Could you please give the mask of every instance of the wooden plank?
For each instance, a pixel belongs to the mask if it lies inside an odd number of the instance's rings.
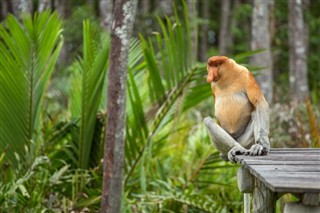
[[[318,172],[292,172],[266,171],[259,171],[255,170],[258,174],[266,179],[286,179],[284,178],[296,179],[300,180],[307,179],[318,181],[320,184],[320,173]]]
[[[320,148],[272,148],[271,147],[270,152],[288,152],[286,151],[293,152],[320,152]]]
[[[272,184],[271,188],[269,184],[266,184],[271,190],[275,192],[292,193],[320,193],[320,186],[318,185],[316,185],[308,181],[306,182],[299,182],[288,180],[285,181],[276,183],[272,183]]]
[[[283,172],[275,171],[262,171],[256,170],[250,167],[249,170],[254,176],[258,178],[268,186],[272,191],[279,192],[320,192],[320,172],[289,172],[281,171]],[[288,186],[290,189],[289,191]]]
[[[310,156],[308,155],[316,156],[320,156],[320,152],[292,152],[288,151],[286,152],[272,152],[267,155],[270,156],[277,156],[281,155],[285,156],[287,155],[302,156]]]
[[[280,181],[287,179],[293,180],[295,179],[299,181],[301,180],[301,181],[305,179],[309,181],[314,181],[315,184],[319,183],[320,185],[320,172],[296,172],[276,171],[260,171],[255,169],[251,167],[248,167],[249,172],[255,176],[266,181],[271,180],[271,179],[275,181],[278,179]]]
[[[320,163],[320,155],[274,155],[256,156],[247,156],[241,155],[239,156],[235,156],[239,159],[250,160],[258,160],[262,161],[267,160],[286,161],[319,161],[319,165]]]
[[[273,191],[278,192],[282,192],[301,193],[320,193],[320,182],[317,180],[313,178],[307,179],[301,179],[301,180],[288,177],[285,179],[280,180],[278,179],[269,179],[266,183],[272,190]]]
[[[320,164],[319,161],[291,161],[286,161],[268,160],[263,160],[265,161],[257,160],[251,160],[245,159],[247,160],[241,159],[239,159],[241,164],[246,165],[318,165]]]
[[[254,170],[250,170],[250,172],[262,182],[268,186],[272,191],[277,192],[285,192],[300,193],[304,192],[315,193],[320,193],[320,176],[315,174],[311,176],[305,175],[301,176],[297,175],[293,175],[282,173],[284,174],[272,176],[272,174],[262,174]]]
[[[296,172],[320,172],[320,166],[314,165],[250,165],[250,167],[257,171],[271,171],[275,170],[277,171]]]
[[[320,149],[308,149],[303,148],[301,149],[272,149],[268,155],[264,156],[236,156],[236,159],[253,175],[274,192],[308,193],[320,193]]]

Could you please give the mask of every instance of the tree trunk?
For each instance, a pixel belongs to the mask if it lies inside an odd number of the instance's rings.
[[[41,12],[45,11],[46,10],[51,9],[51,0],[39,0],[38,11]]]
[[[219,54],[222,55],[228,55],[229,53],[231,42],[231,0],[225,0],[221,1],[221,18],[220,23],[221,25],[219,35]]]
[[[260,53],[256,54],[252,56],[250,62],[252,65],[261,67],[262,69],[256,79],[262,90],[268,102],[272,102],[273,94],[273,74],[272,67],[273,69],[272,63],[273,64],[271,52],[270,25],[270,14],[269,12],[272,0],[264,1],[258,0],[254,0],[254,4],[252,20],[252,31],[251,50],[263,49],[264,51]]]
[[[64,2],[64,0],[54,0],[54,7],[55,9],[61,17],[62,18],[66,18],[67,14],[67,7],[66,9],[67,4],[68,3]]]
[[[151,1],[147,0],[142,0],[141,2],[142,6],[142,10],[143,14],[149,14],[151,9]]]
[[[89,6],[93,8],[94,8],[95,0],[88,0],[86,1]]]
[[[230,44],[229,51],[233,51],[231,50],[230,49],[234,43],[234,35],[232,33],[232,29],[239,27],[241,27],[242,26],[238,26],[238,22],[237,17],[235,14],[236,14],[237,10],[241,3],[240,4],[240,0],[233,0],[232,3],[232,8],[230,18],[230,39],[229,37]],[[250,29],[251,29],[251,26],[247,27]]]
[[[12,7],[14,15],[18,17],[20,14],[21,13],[31,13],[32,11],[32,0],[21,0],[17,1],[12,1]]]
[[[0,21],[4,20],[8,14],[9,12],[9,5],[8,0],[2,0],[0,3],[1,8],[1,12]]]
[[[65,2],[64,0],[54,0],[54,8],[60,16],[63,19],[67,17],[68,15],[67,9],[68,5],[68,1]],[[64,42],[64,44],[60,52],[59,58],[58,60],[58,64],[62,66],[66,66],[67,65],[69,60],[69,56],[68,45],[71,45],[66,42]]]
[[[112,18],[112,14],[114,2],[113,0],[99,0],[99,4],[100,22],[100,26],[104,29],[110,31]]]
[[[303,102],[309,94],[307,72],[307,54],[308,46],[307,42],[308,36],[308,28],[303,16],[303,5],[301,0],[288,0],[289,16],[289,30],[288,34],[289,38],[289,70],[290,78],[289,76],[291,95],[291,101]]]
[[[203,62],[207,60],[209,58],[207,54],[208,48],[208,28],[209,14],[209,10],[210,4],[209,0],[205,0],[200,2],[201,10],[202,17],[203,21],[201,24],[199,35],[200,39],[199,44],[199,49],[198,56],[199,60]]]
[[[160,10],[161,16],[165,16],[165,15],[169,17],[173,15],[173,0],[160,0]]]
[[[197,55],[198,37],[198,33],[197,18],[197,1],[193,0],[187,0],[187,2],[188,10],[189,14],[190,32],[192,53],[192,58],[195,62],[196,61]]]
[[[112,24],[111,35],[111,44],[110,48],[108,82],[107,107],[108,116],[107,117],[104,153],[103,166],[103,183],[102,190],[101,213],[119,213],[121,209],[122,176],[123,163],[124,159],[124,147],[125,137],[124,139],[126,116],[125,118],[126,102],[126,83],[127,67],[130,41],[135,15],[137,3],[137,0],[117,0],[115,6]]]

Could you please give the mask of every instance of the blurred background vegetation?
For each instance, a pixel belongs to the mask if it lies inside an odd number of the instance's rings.
[[[298,59],[307,69],[294,72],[290,62],[295,48],[292,44],[292,38],[300,30],[290,26],[290,1],[220,0],[185,1],[179,0],[140,0],[130,47],[127,84],[127,112],[125,158],[122,207],[123,212],[242,212],[242,196],[237,189],[236,178],[236,166],[222,161],[210,142],[202,122],[204,117],[214,114],[210,85],[205,82],[207,57],[224,54],[249,67],[258,78],[267,74],[267,89],[271,110],[271,128],[270,139],[273,147],[320,147],[320,38],[320,18],[318,14],[320,2],[304,0],[298,7],[303,15],[300,17],[304,27],[304,47],[307,54]],[[107,70],[109,62],[109,32],[114,2],[110,0],[1,0],[0,53],[0,188],[0,212],[99,212],[102,180],[102,162],[106,109]],[[257,7],[262,7],[261,2],[266,2],[267,12],[264,16],[267,20],[268,25],[254,28]],[[301,94],[291,79],[302,79],[307,92]],[[254,40],[255,33],[266,29],[268,41]],[[263,55],[269,52],[271,57],[265,59]],[[258,48],[253,48],[254,41]]]

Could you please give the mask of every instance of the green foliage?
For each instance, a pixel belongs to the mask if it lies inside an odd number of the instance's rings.
[[[213,212],[229,208],[236,209],[240,207],[239,203],[230,203],[227,208],[220,199],[221,186],[228,186],[231,181],[220,177],[226,166],[213,151],[210,144],[204,142],[209,141],[200,117],[193,123],[189,119],[196,112],[192,109],[210,96],[210,87],[204,81],[205,67],[191,60],[188,20],[180,21],[176,12],[175,20],[165,19],[165,21],[158,19],[160,31],[149,38],[142,37],[131,41],[128,69],[127,94],[127,109],[125,175],[125,191],[123,199],[126,204],[123,209],[150,211],[165,210],[178,212],[185,208],[190,212],[204,211]],[[40,136],[29,143],[35,144],[45,140],[45,144],[36,145],[46,157],[41,155],[38,159],[47,159],[45,163],[31,165],[36,161],[26,145],[28,160],[22,163],[21,154],[17,153],[17,170],[3,166],[4,172],[0,185],[3,192],[10,195],[10,200],[2,200],[5,209],[19,211],[24,207],[29,211],[47,210],[52,211],[66,211],[89,209],[96,212],[99,208],[101,181],[101,162],[104,138],[105,114],[104,110],[106,99],[105,94],[107,82],[105,76],[108,64],[109,41],[107,36],[100,35],[98,30],[86,21],[83,29],[83,56],[67,69],[71,74],[69,82],[69,94],[65,94],[68,99],[69,112],[65,113],[64,120],[46,118]],[[240,194],[231,194],[226,191],[222,197],[236,201]],[[8,149],[1,153],[0,162],[4,162]],[[234,176],[234,169],[229,169],[228,176]],[[30,188],[35,188],[38,193],[34,196]],[[40,129],[42,121],[36,122],[36,127]],[[24,143],[18,146],[21,150],[25,149]],[[31,170],[22,170],[30,166]],[[56,46],[56,51],[62,46]],[[14,51],[8,48],[6,52]],[[184,9],[187,14],[186,4]],[[7,66],[4,61],[2,66]],[[2,102],[3,106],[9,106]],[[21,130],[19,125],[16,129]]]
[[[89,160],[91,148],[91,141],[93,141],[94,130],[96,121],[96,117],[102,94],[102,92],[107,92],[102,90],[105,82],[106,82],[105,75],[108,66],[109,48],[109,37],[104,37],[103,42],[97,42],[97,29],[91,29],[89,21],[84,21],[84,28],[83,36],[84,34],[83,55],[83,59],[81,63],[82,73],[82,81],[81,114],[81,118],[79,141],[79,168],[88,168],[89,164]]]
[[[141,45],[144,57],[144,61],[133,69],[129,69],[127,87],[128,93],[125,157],[125,193],[123,211],[152,212],[166,211],[181,212],[185,208],[192,212],[202,211],[215,212],[225,208],[221,206],[222,201],[216,202],[217,196],[216,187],[205,188],[209,185],[229,185],[224,179],[218,178],[220,172],[227,168],[223,161],[222,163],[216,152],[213,156],[211,145],[204,142],[209,141],[201,118],[194,123],[185,119],[191,114],[195,113],[192,109],[211,95],[210,87],[205,81],[204,76],[206,72],[204,65],[197,65],[191,60],[190,51],[191,47],[187,19],[182,22],[176,14],[175,20],[166,19],[165,24],[162,19],[158,19],[161,31],[153,33],[153,37],[147,39],[141,36]],[[237,202],[228,204],[233,209],[237,209],[241,206]],[[231,200],[238,200],[239,194],[234,194]],[[230,171],[229,176],[235,175],[228,165]],[[185,7],[185,16],[188,17],[187,12]]]
[[[67,65],[71,63],[75,60],[77,56],[82,54],[83,46],[83,32],[78,28],[83,25],[82,24],[83,20],[90,20],[90,22],[93,28],[97,28],[99,25],[97,17],[93,14],[95,14],[93,8],[90,7],[85,5],[78,5],[81,4],[78,0],[74,3],[66,2],[66,4],[70,4],[74,5],[78,4],[71,12],[70,16],[64,20],[63,27],[64,28],[65,46],[66,51],[68,51],[68,55],[67,53],[68,58],[64,58],[62,64]]]
[[[148,43],[143,37],[141,37],[143,53],[147,69],[133,73],[129,72],[128,92],[129,98],[129,113],[132,109],[133,114],[127,114],[126,169],[127,172],[125,180],[125,184],[130,184],[132,176],[139,174],[141,178],[146,178],[144,172],[145,167],[150,163],[145,161],[146,156],[153,152],[154,139],[158,132],[171,122],[175,115],[172,110],[174,105],[192,83],[197,80],[199,71],[203,72],[205,70],[193,67],[189,50],[191,46],[188,37],[190,35],[188,27],[184,28],[176,15],[176,23],[173,24],[170,19],[166,18],[166,26],[162,20],[158,19],[161,29],[161,33],[155,33],[154,40],[149,39]],[[146,88],[142,87],[138,88],[138,85],[143,85],[143,82],[147,82]],[[149,99],[142,102],[141,94]],[[176,49],[182,50],[181,52],[173,51]],[[164,136],[171,133],[165,131]],[[138,164],[143,167],[137,169]],[[145,74],[140,74],[145,71]],[[148,117],[153,118],[148,120]]]
[[[69,167],[65,166],[61,167],[59,170],[55,171],[50,170],[50,160],[45,156],[40,156],[35,158],[31,165],[27,165],[20,158],[19,163],[19,173],[15,176],[13,176],[5,182],[0,182],[0,202],[1,208],[0,212],[37,212],[54,209],[54,204],[58,202],[60,198],[56,197],[54,192],[56,188],[63,184],[63,178]],[[26,168],[28,169],[21,169]]]
[[[285,95],[289,92],[289,72],[288,74],[289,66],[288,62],[289,60],[289,52],[287,51],[289,48],[288,35],[289,31],[288,22],[288,1],[275,1],[275,7],[274,14],[275,18],[276,30],[273,41],[274,66],[274,76],[277,76],[274,79],[276,87],[276,101],[281,103],[288,102],[289,96]],[[317,13],[320,6],[320,3],[317,1],[311,1],[309,7],[304,7],[305,21],[308,26],[309,35],[308,42],[308,79],[310,94],[313,103],[319,105],[319,101],[320,79],[319,71],[320,61],[319,57],[317,57],[319,54],[319,46],[320,48],[319,39],[320,19]]]
[[[60,52],[62,46],[61,31],[61,21],[56,13],[45,12],[41,14],[36,13],[34,17],[28,16],[22,19],[23,27],[14,16],[9,15],[4,23],[0,25],[1,40],[0,53],[1,54],[0,61],[1,76],[0,91],[0,127],[0,150],[6,150],[6,156],[12,165],[17,167],[17,161],[15,153],[22,157],[24,156],[24,146],[31,148],[32,155],[38,148],[38,143],[41,139],[39,129],[41,126],[40,118],[43,98],[51,75]]]
[[[231,31],[233,35],[234,39],[233,43],[238,45],[233,45],[232,48],[234,53],[237,54],[245,52],[251,49],[249,45],[250,43],[251,25],[251,16],[253,7],[250,3],[246,2],[246,3],[235,5],[234,9],[234,18],[233,16],[234,22]]]
[[[282,147],[299,148],[303,147],[306,148],[315,147],[319,146],[319,142],[320,128],[318,121],[320,120],[320,113],[319,109],[316,105],[312,105],[308,100],[306,104],[302,104],[298,105],[294,104],[289,105],[287,104],[274,104],[271,113],[271,118],[269,122],[279,124],[277,125],[271,125],[270,133],[271,131],[270,140],[273,147]]]
[[[42,99],[47,94],[45,107],[52,107],[53,99],[49,100],[55,88],[46,93],[49,78],[62,44],[60,40],[60,24],[54,24],[55,14],[35,15],[33,21],[24,21],[22,25],[12,17],[1,25],[0,53],[5,56],[0,58],[0,104],[1,108],[0,125],[1,139],[0,166],[2,170],[0,182],[0,200],[1,210],[9,212],[16,211],[36,212],[40,211],[57,212],[86,211],[95,212],[99,210],[102,176],[101,161],[103,149],[105,121],[107,114],[105,110],[107,81],[106,74],[108,65],[109,41],[108,35],[101,34],[95,18],[83,23],[83,31],[79,30],[79,26],[83,19],[92,17],[85,7],[79,7],[66,22],[64,32],[67,37],[69,51],[81,56],[64,71],[54,76],[52,88],[58,83],[66,88],[62,91],[64,103],[56,103],[64,116],[53,116],[48,109],[43,109]],[[242,197],[236,186],[236,173],[237,167],[223,162],[212,146],[203,125],[203,117],[213,113],[210,86],[205,82],[206,69],[205,65],[192,60],[187,6],[185,4],[175,11],[174,17],[158,18],[158,30],[150,36],[140,35],[140,39],[132,39],[129,56],[127,86],[125,165],[124,169],[123,212],[242,212]],[[272,130],[271,140],[274,146],[294,145],[305,146],[311,145],[317,146],[319,134],[319,109],[308,103],[306,106],[275,105],[271,116]],[[247,52],[247,42],[250,23],[251,5],[241,3],[235,14],[239,23],[244,29],[233,29],[236,45],[232,48],[237,62],[245,64],[249,56],[263,50]],[[280,21],[281,27],[275,50],[282,54],[282,48],[287,48],[287,29],[284,25],[286,16],[281,13]],[[314,20],[315,11],[311,11],[313,23],[309,30],[317,32],[318,21]],[[284,82],[286,65],[278,69],[282,76],[280,82]],[[315,67],[317,59],[315,53],[310,60]],[[7,163],[7,157],[15,163],[16,168]],[[316,36],[312,34],[311,43],[317,44]],[[285,9],[287,3],[279,2],[280,8]],[[312,88],[317,88],[317,82],[311,81]],[[283,64],[286,55],[276,63]],[[211,26],[217,28],[217,22],[212,22]],[[316,80],[315,74],[312,67],[311,74]],[[260,68],[250,67],[257,72]],[[48,34],[48,26],[53,27]],[[29,130],[29,122],[34,126]],[[31,88],[38,89],[31,93]],[[13,145],[18,148],[12,150]]]
[[[306,20],[309,25],[309,44],[308,67],[308,77],[310,89],[310,95],[314,103],[318,104],[319,106],[320,102],[320,93],[319,95],[320,87],[320,77],[319,72],[320,62],[320,58],[318,57],[320,50],[320,42],[319,38],[320,30],[320,18],[317,12],[320,6],[320,2],[318,1],[312,1],[311,3],[310,1],[310,6],[309,10],[306,10]]]

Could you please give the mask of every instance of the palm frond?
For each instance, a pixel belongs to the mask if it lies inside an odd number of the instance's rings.
[[[1,95],[0,104],[0,148],[3,149],[9,144],[7,152],[7,156],[11,163],[15,164],[16,160],[13,153],[18,153],[18,155],[23,156],[24,150],[24,146],[38,143],[28,143],[32,140],[37,141],[37,133],[39,126],[43,95],[46,89],[61,49],[63,43],[61,37],[61,21],[56,13],[45,12],[41,14],[36,13],[33,18],[29,16],[22,18],[23,26],[14,16],[9,15],[5,21],[0,26],[1,43],[0,48],[0,97]],[[37,147],[30,148],[35,151]]]
[[[83,31],[84,38],[83,49],[83,57],[81,62],[82,76],[82,85],[81,108],[81,121],[80,125],[79,148],[79,168],[87,168],[89,165],[89,160],[92,144],[97,113],[100,104],[102,93],[107,92],[102,90],[104,86],[106,73],[108,65],[109,47],[109,37],[104,38],[103,42],[100,42],[100,38],[97,29],[92,28],[89,21],[85,21]]]
[[[147,40],[141,36],[140,37],[146,69],[142,72],[146,74],[137,73],[129,74],[128,92],[129,96],[129,109],[131,109],[132,115],[127,112],[126,149],[126,170],[125,184],[129,184],[129,180],[136,171],[137,166],[143,161],[143,157],[147,150],[152,151],[153,137],[162,130],[164,126],[170,122],[176,117],[172,113],[173,106],[179,103],[179,99],[185,94],[189,94],[189,88],[193,89],[197,87],[195,84],[199,82],[199,76],[204,83],[204,69],[193,66],[192,58],[190,53],[191,45],[187,36],[190,35],[189,28],[182,25],[177,15],[174,24],[170,19],[166,18],[166,25],[160,18],[158,20],[161,30],[159,33],[154,33],[154,39]],[[201,97],[195,101],[188,103],[188,109],[209,96],[210,90]],[[200,95],[194,89],[192,96]],[[148,84],[146,89],[143,85]],[[144,178],[140,173],[140,178]]]

